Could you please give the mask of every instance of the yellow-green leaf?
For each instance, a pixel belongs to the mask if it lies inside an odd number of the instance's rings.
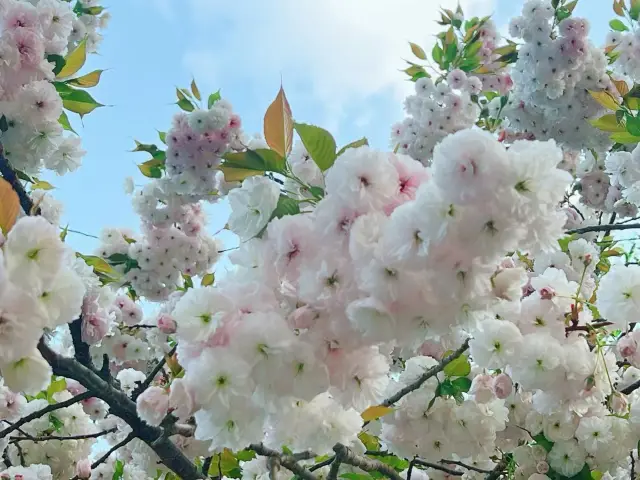
[[[625,132],[625,127],[619,124],[616,118],[616,114],[608,114],[596,119],[588,121],[594,127],[600,130],[610,132]]]
[[[46,181],[40,180],[31,185],[31,190],[51,190],[55,188],[53,185]]]
[[[348,144],[343,147],[337,152],[337,156],[339,156],[343,153],[348,149],[353,148],[358,148],[366,145],[367,146],[369,145],[368,140],[366,137],[364,137],[360,139],[352,142]]]
[[[593,91],[589,90],[590,95],[601,105],[610,110],[616,111],[620,106],[616,99],[608,92],[603,90],[604,91]]]
[[[418,45],[412,42],[409,42],[411,49],[412,53],[418,58],[422,60],[426,60],[426,54],[422,48]]]
[[[327,131],[317,126],[299,123],[295,123],[295,128],[307,151],[311,157],[321,170],[325,171],[332,166],[337,156],[336,149],[336,144],[332,135]]]
[[[447,45],[456,43],[456,39],[455,34],[453,27],[450,27],[445,36],[445,42]]]
[[[494,54],[502,56],[507,55],[516,51],[517,45],[515,44],[510,44],[494,49],[493,52]]]
[[[65,109],[79,114],[81,117],[91,112],[97,108],[103,106],[103,105],[94,100],[92,96],[88,92],[81,90],[75,90],[63,96],[63,105]]]
[[[640,142],[640,137],[635,136],[627,132],[616,132],[611,135],[610,138],[612,141],[623,144],[635,144]]]
[[[392,412],[393,410],[392,408],[380,405],[376,406],[372,406],[368,408],[363,412],[362,412],[361,416],[364,421],[370,421],[375,420]]]
[[[264,172],[258,170],[233,167],[227,166],[223,164],[218,168],[223,172],[224,176],[226,182],[242,182],[246,178],[250,176],[257,175],[262,175]]]
[[[283,157],[285,157],[291,152],[293,137],[293,125],[292,112],[284,91],[282,85],[275,99],[268,108],[264,117],[264,133],[265,139],[270,148],[275,151]]]
[[[613,7],[614,12],[618,15],[620,16],[624,16],[624,8],[623,10],[624,4],[624,0],[614,0]]]
[[[67,115],[66,112],[63,111],[58,121],[61,126],[62,126],[64,130],[70,131],[77,134],[71,125]]]
[[[20,209],[19,197],[10,184],[4,179],[0,178],[0,228],[5,235],[11,230],[17,219]]]
[[[93,256],[83,255],[79,253],[76,253],[76,256],[83,259],[87,265],[93,267],[94,271],[97,272],[110,275],[117,275],[117,273],[112,266],[107,263],[103,258],[97,256]]]
[[[208,273],[202,277],[201,284],[201,286],[209,286],[214,284],[215,278],[215,274],[213,273]]]
[[[162,174],[161,167],[165,164],[162,160],[154,158],[143,163],[138,165],[140,172],[145,176],[149,178],[161,178]]]
[[[65,64],[56,77],[58,79],[62,79],[70,77],[78,72],[82,67],[86,61],[87,53],[86,47],[87,39],[86,36],[71,53],[69,53],[65,58]]]
[[[194,78],[191,83],[191,91],[196,99],[199,100],[201,100],[201,95]]]
[[[68,81],[67,80],[67,84],[83,88],[90,88],[96,86],[99,82],[102,74],[104,70],[96,70],[80,77],[75,78]]]
[[[612,81],[616,87],[617,90],[622,97],[623,97],[629,93],[629,87],[627,83],[623,80],[612,80]]]

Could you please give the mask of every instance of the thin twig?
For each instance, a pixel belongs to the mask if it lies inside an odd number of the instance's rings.
[[[87,391],[79,394],[65,401],[48,405],[42,409],[32,413],[22,418],[0,432],[0,440],[12,432],[19,429],[23,425],[42,416],[62,408],[65,408],[92,397],[91,393]]]
[[[417,466],[418,465],[438,470],[442,471],[450,475],[457,476],[461,476],[465,473],[454,469],[448,468],[442,465],[437,464],[418,459],[413,460]]]
[[[248,447],[259,455],[278,459],[280,464],[281,465],[299,477],[305,480],[317,480],[316,476],[302,466],[298,464],[292,456],[284,455],[274,450],[268,448],[261,444],[252,444]]]
[[[393,480],[404,480],[395,469],[377,460],[358,455],[342,444],[338,443],[333,447],[336,457],[332,466],[332,471],[336,464],[344,463],[355,466],[368,472],[376,471]]]
[[[331,456],[331,457],[312,466],[308,469],[311,472],[315,471],[329,465],[334,461],[335,457],[336,456]]]
[[[616,219],[616,212],[613,212],[611,215],[609,222],[609,226],[612,227]],[[606,230],[604,236],[605,237],[609,236],[611,232],[611,228],[610,228]]]
[[[611,225],[607,224],[601,225],[593,225],[570,230],[566,231],[567,234],[581,234],[595,232],[600,232],[602,231],[607,232],[621,230],[625,230],[640,229],[640,223],[630,223],[624,224],[620,223]]]
[[[494,480],[498,479],[505,469],[507,465],[509,460],[509,456],[503,455],[502,459],[498,463],[491,472],[485,478],[485,480]]]
[[[565,332],[580,331],[590,332],[596,329],[612,325],[614,324],[612,322],[604,321],[599,322],[595,322],[590,324],[584,325],[573,325],[565,327]]]
[[[390,397],[381,404],[385,406],[390,406],[392,405],[408,394],[416,390],[430,378],[438,374],[451,362],[462,355],[469,347],[469,339],[466,339],[460,347],[450,355],[440,361],[439,364],[428,370],[412,383],[406,386],[395,394]]]
[[[459,461],[449,460],[440,460],[441,463],[449,464],[451,465],[455,465],[471,470],[475,471],[479,473],[483,473],[488,474],[492,472],[491,470],[482,469],[474,466],[473,465],[469,465]]]
[[[133,390],[131,397],[134,402],[151,384],[157,375],[163,368],[166,363],[168,357],[171,357],[176,352],[177,346],[174,346],[167,354],[160,359],[158,363],[154,368],[149,374],[144,381]]]
[[[208,473],[210,469],[213,458],[212,456],[208,456],[210,457],[206,457],[203,463],[202,468],[202,474],[205,474],[203,475],[208,476]]]
[[[637,380],[637,381],[620,390],[619,391],[624,394],[627,395],[631,393],[637,389],[640,388],[640,380]]]
[[[635,480],[635,460],[633,455],[633,451],[631,451],[630,454],[631,465],[630,472],[630,478],[631,480]]]
[[[114,446],[101,457],[92,464],[91,467],[92,470],[96,468],[107,460],[114,452],[123,447],[133,440],[137,436],[132,431],[126,438]],[[74,480],[79,480],[79,477],[77,475],[71,479]]]
[[[53,435],[49,436],[34,437],[30,435],[23,437],[11,437],[10,443],[17,443],[21,441],[26,441],[39,442],[53,440],[63,441],[74,440],[92,439],[101,437],[108,434],[113,433],[117,431],[116,427],[108,430],[104,430],[100,432],[89,434],[69,436],[57,436]]]

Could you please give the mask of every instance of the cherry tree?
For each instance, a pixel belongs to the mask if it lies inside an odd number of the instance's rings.
[[[429,54],[419,44],[409,43],[414,58],[404,71],[416,90],[405,99],[406,117],[391,127],[391,152],[373,149],[364,137],[339,148],[329,131],[296,120],[282,87],[265,113],[263,135],[246,135],[240,117],[220,91],[203,95],[195,82],[176,90],[178,112],[155,144],[136,142],[135,151],[151,156],[138,166],[148,181],[141,187],[126,183],[141,230],[104,229],[96,252],[73,252],[59,223],[61,206],[50,194],[51,184],[38,178],[46,168],[63,175],[79,167],[84,153],[66,112],[86,115],[102,105],[86,91],[100,81],[102,71],[81,73],[87,54],[95,51],[109,14],[93,0],[0,0],[0,228],[0,479],[152,479],[335,480],[468,478],[541,480],[635,478],[640,434],[640,265],[635,250],[640,201],[640,35],[640,0],[615,0],[607,43],[599,48],[589,40],[589,22],[573,15],[577,0],[527,0],[509,26],[509,38],[502,38],[491,18],[465,18],[462,8],[441,10],[441,32]],[[206,204],[227,201],[231,212],[225,228],[238,237],[238,247],[225,248],[207,226]],[[233,265],[224,273],[215,264],[223,253]]]

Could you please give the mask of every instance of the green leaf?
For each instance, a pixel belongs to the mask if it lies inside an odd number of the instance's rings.
[[[93,256],[83,255],[79,253],[76,253],[76,256],[83,259],[87,265],[93,267],[94,272],[104,273],[110,275],[112,274],[117,275],[117,274],[111,265],[110,265],[102,258],[97,256]]]
[[[153,155],[154,153],[158,151],[158,147],[154,144],[144,144],[136,140],[134,140],[135,144],[136,144],[136,148],[133,149],[132,152],[145,152],[149,153]]]
[[[439,64],[441,64],[444,54],[444,52],[441,47],[437,44],[435,44],[432,50],[432,56],[435,62]]]
[[[203,276],[201,282],[201,286],[210,286],[214,284],[215,280],[215,274],[213,273],[208,273]]]
[[[571,13],[566,7],[561,7],[556,10],[556,14],[555,15],[558,21],[561,21],[569,17],[570,17]]]
[[[409,461],[398,457],[394,455],[385,455],[387,456],[377,457],[381,462],[392,467],[397,471],[402,471],[408,468],[409,464]]]
[[[216,102],[221,99],[220,89],[218,91],[211,94],[210,95],[208,98],[208,108],[210,109],[215,103]]]
[[[112,480],[122,480],[124,476],[124,463],[120,460],[116,460],[114,467],[114,472],[112,478]]]
[[[627,132],[635,137],[640,137],[640,118],[628,114],[625,116],[626,120],[626,128]]]
[[[359,440],[364,444],[367,450],[375,451],[379,450],[380,446],[378,439],[373,435],[366,432],[360,432],[358,435]]]
[[[62,231],[60,234],[60,238],[62,242],[66,242],[65,241],[68,234],[68,230],[69,226],[68,224]]]
[[[56,432],[60,432],[64,426],[64,424],[57,416],[53,414],[49,414],[49,421],[51,425]]]
[[[193,288],[193,282],[192,277],[183,273],[182,275],[184,282],[184,288],[187,289]]]
[[[294,215],[300,213],[300,209],[297,200],[291,198],[285,195],[281,194],[278,201],[276,208],[272,214],[272,218],[280,218],[286,215]]]
[[[195,108],[195,107],[191,101],[185,97],[185,98],[180,99],[176,104],[183,110],[188,112],[192,112]]]
[[[344,473],[340,475],[340,478],[343,478],[349,480],[371,480],[372,478],[371,476],[367,474],[349,473]]]
[[[264,172],[269,171],[279,173],[284,173],[286,163],[285,159],[276,152],[269,149],[259,149],[253,150],[247,149],[246,151],[223,154],[224,164],[229,168],[237,168],[253,170]]]
[[[617,132],[610,135],[610,139],[615,142],[623,144],[635,144],[640,142],[640,136],[636,136],[631,134],[627,132]]]
[[[445,63],[448,62],[452,62],[456,57],[458,51],[458,47],[456,43],[449,43],[451,44],[447,44],[444,57]]]
[[[565,4],[564,8],[566,8],[570,14],[572,14],[576,6],[577,6],[578,0],[574,0],[570,2],[566,4]]]
[[[443,371],[447,377],[466,377],[471,372],[471,367],[468,359],[466,355],[462,355],[455,359],[446,366]]]
[[[640,0],[631,0],[631,7],[629,11],[630,16],[632,19],[637,21],[640,17]]]
[[[31,190],[51,190],[56,188],[50,183],[46,181],[40,180],[31,185]]]
[[[164,167],[164,161],[154,158],[138,165],[139,171],[145,176],[149,178],[162,178],[162,167]]]
[[[558,240],[558,242],[562,252],[567,253],[568,251],[568,247],[569,243],[576,239],[578,235],[574,234],[573,234],[566,236]]]
[[[47,388],[46,392],[47,400],[51,403],[53,403],[53,394],[61,392],[66,389],[66,380],[63,378],[59,378],[52,381]]]
[[[366,145],[367,146],[369,145],[368,140],[366,137],[364,137],[360,139],[352,142],[344,146],[338,151],[336,156],[338,157],[348,149],[351,148],[358,148]]]
[[[98,6],[94,6],[92,7],[84,7],[83,10],[84,13],[90,15],[98,15],[104,11],[106,7]]]
[[[246,462],[256,458],[256,453],[252,450],[243,450],[236,453],[236,458],[240,461]]]
[[[70,85],[82,88],[90,88],[98,85],[101,75],[105,70],[96,70],[80,77],[75,78],[66,82]]]
[[[61,55],[53,54],[49,54],[51,55],[47,55],[47,61],[50,63],[54,63],[54,67],[53,72],[55,76],[57,76],[63,68],[65,65],[65,59]]]
[[[309,189],[310,193],[316,198],[324,198],[325,194],[324,190],[320,187],[316,186],[310,186]]]
[[[620,32],[624,31],[628,31],[629,30],[627,26],[619,19],[614,19],[609,22],[610,27],[614,30]]]
[[[553,448],[554,442],[549,441],[542,433],[533,437],[533,440],[538,444],[542,446],[548,452]]]
[[[166,144],[166,132],[158,131],[159,140],[165,144]]]
[[[78,46],[65,57],[65,65],[56,76],[56,78],[69,78],[80,70],[86,61],[87,53],[86,47],[87,41],[86,37],[79,42]]]
[[[192,92],[194,96],[197,100],[201,100],[201,95],[199,90],[195,81],[195,79],[193,79],[190,86]]]
[[[294,127],[301,139],[308,153],[321,170],[325,171],[332,166],[336,158],[336,144],[332,135],[327,131],[319,127],[311,125],[298,123],[294,123]]]
[[[66,112],[62,111],[62,113],[58,120],[59,124],[63,127],[64,130],[70,131],[77,134],[71,125],[67,115]]]
[[[457,394],[462,393],[467,393],[469,390],[471,386],[472,382],[469,378],[465,377],[461,377],[457,378],[451,382],[455,389]]]
[[[61,95],[63,100],[63,106],[68,110],[77,113],[82,117],[96,109],[96,108],[104,106],[93,99],[93,98],[88,92],[81,90],[74,90],[67,94]]]

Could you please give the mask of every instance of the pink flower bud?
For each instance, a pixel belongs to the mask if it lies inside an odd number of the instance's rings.
[[[167,314],[163,314],[158,317],[157,321],[157,325],[160,331],[165,334],[170,335],[176,332],[177,328],[177,324],[173,317]]]
[[[86,388],[76,381],[71,379],[66,379],[66,387],[69,392],[73,395],[77,395],[86,391]]]
[[[634,338],[630,335],[625,335],[618,341],[617,346],[618,351],[623,358],[626,358],[634,356],[637,350],[637,344]]]
[[[537,473],[542,474],[546,474],[549,470],[549,466],[547,462],[545,461],[540,461],[536,463],[536,469]]]
[[[487,403],[494,399],[494,393],[492,387],[492,377],[489,375],[483,375],[485,374],[476,376],[473,380],[471,387],[469,391],[470,394],[474,395],[476,402],[481,403]]]
[[[427,356],[431,357],[437,360],[441,359],[445,351],[442,345],[439,343],[431,341],[425,341],[420,347],[418,351],[419,355]]]
[[[618,415],[626,415],[628,408],[628,401],[626,395],[616,392],[611,396],[610,401],[610,406],[613,412]]]
[[[544,300],[551,300],[555,295],[555,291],[550,287],[543,287],[543,288],[539,290],[540,297]]]
[[[510,377],[506,373],[501,373],[493,379],[493,391],[498,399],[504,399],[508,397],[511,393],[513,389],[513,383]]]
[[[91,461],[88,459],[83,459],[78,462],[76,466],[76,475],[81,479],[89,479],[91,475]]]

